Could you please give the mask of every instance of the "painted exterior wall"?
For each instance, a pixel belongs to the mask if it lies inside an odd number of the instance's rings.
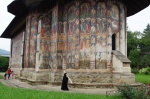
[[[16,70],[16,73],[19,73],[22,68],[22,63],[23,49],[23,42],[22,44],[23,40],[23,36],[24,32],[20,32],[18,35],[11,39],[11,49],[10,62],[10,66],[15,69],[13,70]]]
[[[117,63],[112,63],[113,56],[111,55],[112,49],[112,35],[114,34],[116,35],[115,40],[115,46],[116,46],[115,50],[120,51],[125,57],[127,52],[126,49],[126,13],[125,6],[118,2],[113,2],[110,0],[104,2],[100,1],[90,0],[85,0],[79,1],[77,0],[63,6],[58,3],[54,8],[44,11],[46,12],[40,12],[36,11],[29,14],[26,19],[26,29],[25,36],[21,33],[12,39],[13,43],[12,49],[12,53],[17,53],[18,56],[13,56],[11,62],[12,62],[11,67],[23,67],[22,75],[28,79],[39,80],[43,80],[53,82],[61,82],[62,74],[63,76],[63,71],[67,71],[68,73],[75,83],[89,83],[89,81],[92,83],[112,83],[112,69],[114,64],[116,68]],[[19,40],[21,43],[21,37],[25,37],[23,45],[24,45],[23,56],[23,60],[24,62],[22,66],[22,62],[18,60],[21,54],[13,48],[20,47],[16,50],[20,50],[21,45],[19,46]],[[120,60],[118,64],[122,64]],[[27,71],[31,69],[33,71]],[[119,70],[119,72],[124,70]]]
[[[26,31],[27,31],[26,35],[25,48],[25,67],[35,68],[36,61],[36,51],[38,51],[37,56],[38,57],[37,64],[39,64],[39,68],[44,69],[52,68],[55,69],[107,69],[108,66],[110,66],[111,59],[112,41],[112,34],[116,33],[116,50],[121,51],[125,55],[126,52],[125,47],[125,16],[123,16],[125,12],[123,7],[113,3],[109,2],[96,2],[92,1],[77,1],[67,5],[61,10],[62,7],[59,5],[53,8],[51,12],[45,12],[46,16],[40,17],[40,13],[30,14],[27,19]],[[120,8],[122,12],[120,16]]]

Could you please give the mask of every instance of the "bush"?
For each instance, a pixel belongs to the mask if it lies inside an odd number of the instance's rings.
[[[128,99],[149,99],[150,98],[149,95],[148,97],[146,93],[147,87],[144,85],[142,85],[142,86],[138,88],[134,87],[131,86],[126,84],[127,85],[123,85],[122,87],[122,85],[118,87],[118,89],[123,97],[127,98]]]
[[[139,73],[144,74],[145,71],[146,73],[147,69],[148,68],[143,68],[139,70]]]
[[[145,75],[149,75],[150,73],[149,71],[145,71],[144,73]]]
[[[139,70],[137,69],[132,69],[131,72],[135,74],[138,74],[139,72]]]
[[[147,68],[143,68],[139,70],[139,73],[143,74],[148,75],[150,74],[150,68],[149,67]]]
[[[147,67],[147,71],[149,71],[150,73],[150,67]]]

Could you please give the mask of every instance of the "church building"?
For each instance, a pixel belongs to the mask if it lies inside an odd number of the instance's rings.
[[[135,79],[134,74],[131,73],[130,61],[127,57],[127,29],[126,18],[137,13],[145,8],[150,5],[150,0],[13,0],[8,6],[8,12],[16,16],[14,18],[5,30],[1,36],[3,38],[11,38],[10,66],[16,75],[17,78],[23,81],[27,81],[31,84],[44,84],[49,83],[55,85],[59,85],[61,84],[64,72],[66,72],[72,82],[73,83],[69,82],[69,85],[73,87],[95,87],[93,88],[112,87],[124,83],[130,84],[135,83]]]

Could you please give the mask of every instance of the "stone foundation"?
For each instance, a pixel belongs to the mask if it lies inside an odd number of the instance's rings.
[[[120,84],[124,83],[128,84],[132,84],[135,83],[135,78],[134,74],[130,73],[113,73],[113,83]]]

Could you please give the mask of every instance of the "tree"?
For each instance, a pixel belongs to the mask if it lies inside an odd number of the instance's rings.
[[[0,56],[0,71],[6,71],[9,65],[9,59],[5,57]]]
[[[136,32],[127,31],[127,56],[129,56],[130,52],[131,51],[139,48],[139,44],[140,40],[139,38],[141,37],[141,33],[136,31]]]
[[[141,61],[140,56],[140,52],[141,54],[140,50],[136,49],[132,50],[131,49],[129,56],[130,61],[131,59],[131,68],[135,68],[140,69],[140,66],[139,68],[140,64],[140,59]]]
[[[142,65],[145,67],[149,67],[150,65],[150,59],[149,61],[150,57],[150,25],[148,24],[146,28],[147,29],[144,29],[141,40],[139,44],[141,52],[142,61]]]
[[[150,25],[148,24],[146,28],[147,29],[144,29],[143,35],[141,41],[142,39],[142,45],[141,50],[143,50],[145,53],[145,51],[149,51],[150,49],[149,45],[150,47]],[[143,48],[144,49],[142,49],[142,48]]]
[[[135,32],[127,31],[127,47],[128,45],[127,49],[128,53],[127,54],[129,58],[131,61],[131,67],[134,68],[139,69],[145,67],[150,67],[150,25],[148,24],[146,28],[147,29],[144,29],[143,33],[137,32]]]
[[[139,70],[140,66],[139,68],[140,64],[140,57],[139,59],[140,55],[141,51],[140,52],[139,45],[140,41],[141,33],[137,31],[135,32],[127,31],[127,55],[128,57],[131,61],[131,68],[138,68]]]

